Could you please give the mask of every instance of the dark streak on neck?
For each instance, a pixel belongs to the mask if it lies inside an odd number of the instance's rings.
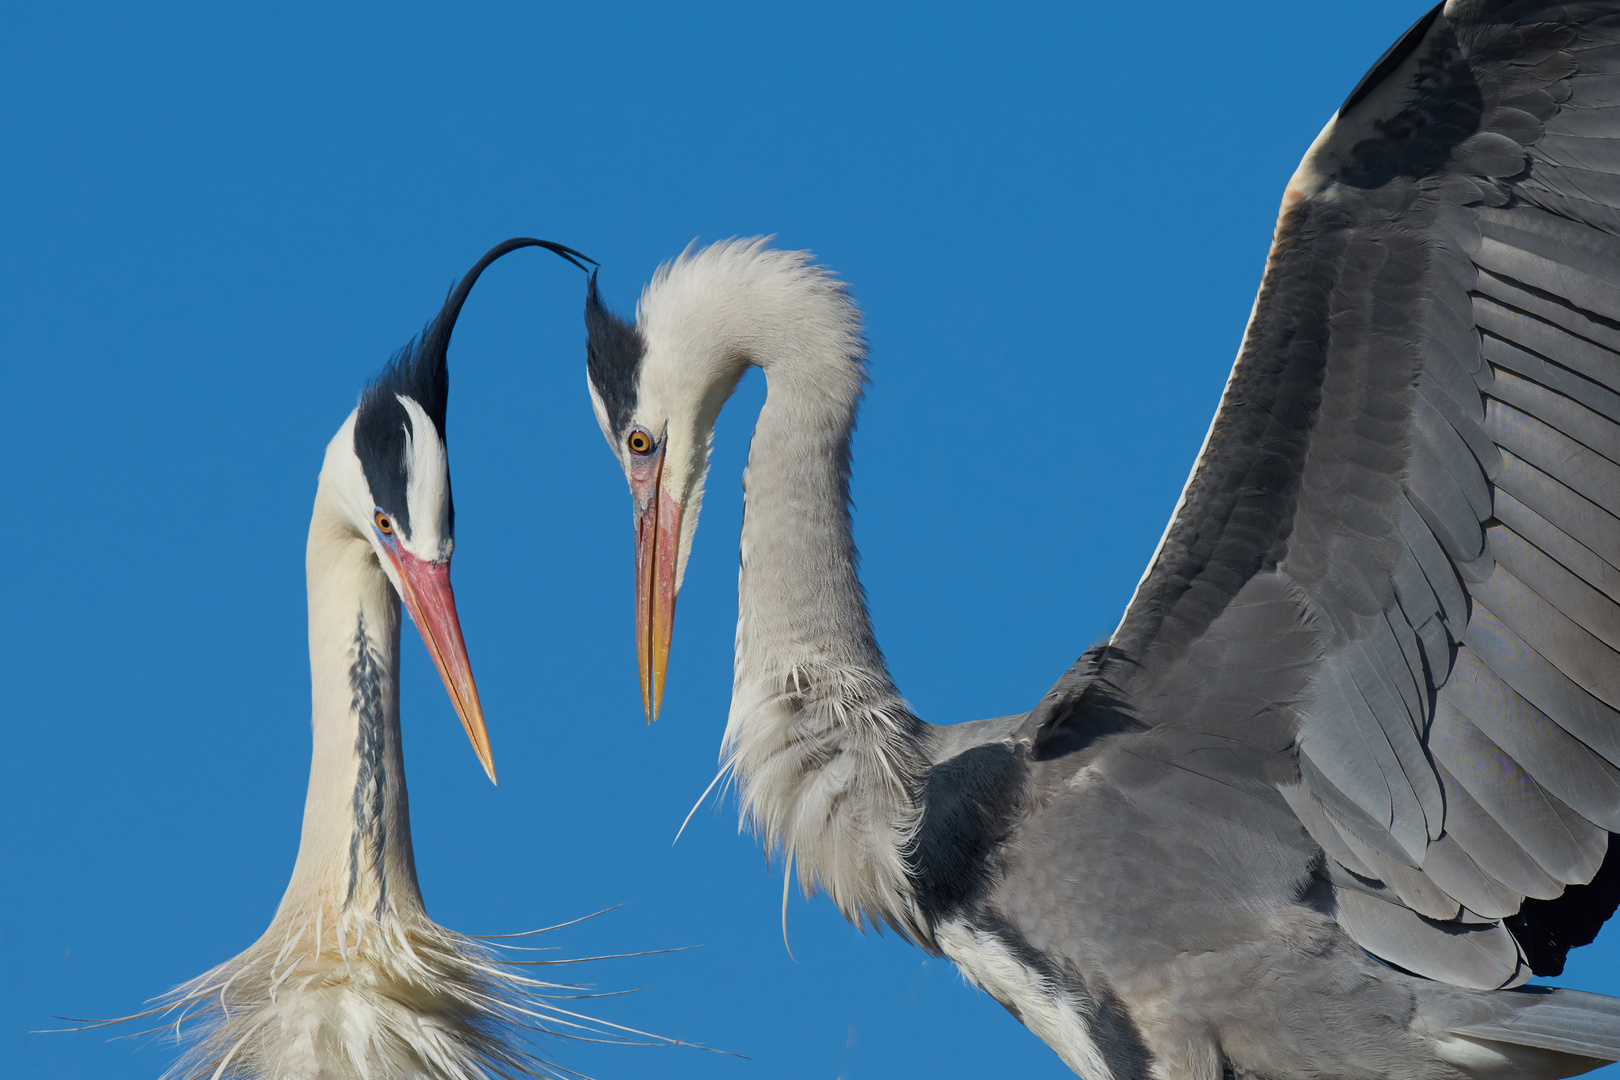
[[[369,639],[365,617],[362,611],[358,617],[355,639],[355,656],[350,668],[351,708],[357,720],[356,753],[359,761],[353,800],[353,829],[350,845],[350,875],[346,906],[355,899],[363,843],[369,844],[371,867],[377,881],[376,913],[380,918],[388,898],[384,859],[387,836],[387,825],[384,810],[387,773],[385,758],[385,714],[383,688],[383,666]]]

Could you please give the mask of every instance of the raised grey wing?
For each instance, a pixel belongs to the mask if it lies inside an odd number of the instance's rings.
[[[1164,538],[1111,641],[1062,679],[1031,718],[1036,744],[1080,720],[1090,688],[1105,684],[1185,772],[1274,785],[1325,854],[1321,872],[1341,925],[1369,951],[1409,970],[1466,986],[1497,987],[1560,968],[1569,946],[1589,940],[1620,898],[1620,859],[1595,883],[1620,820],[1620,305],[1620,14],[1615,3],[1451,2],[1422,20],[1378,66],[1313,145],[1289,186],[1253,316],[1210,433]]]

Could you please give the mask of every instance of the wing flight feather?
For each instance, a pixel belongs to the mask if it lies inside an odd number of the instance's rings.
[[[1105,651],[1088,655],[1086,685],[1105,683],[1143,725],[1131,738],[1174,747],[1171,730],[1270,747],[1217,766],[1206,756],[1184,767],[1237,787],[1264,777],[1323,851],[1319,881],[1341,926],[1367,950],[1418,973],[1477,988],[1514,985],[1536,971],[1556,973],[1575,939],[1557,929],[1565,888],[1579,885],[1582,926],[1620,902],[1620,874],[1602,873],[1620,818],[1620,16],[1611,0],[1561,3],[1449,0],[1389,53],[1320,136],[1289,185],[1254,312],[1209,437],[1159,549]],[[1061,733],[1070,674],[1042,703],[1043,733]]]

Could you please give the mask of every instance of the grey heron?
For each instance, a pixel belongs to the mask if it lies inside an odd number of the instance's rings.
[[[1286,188],[1257,300],[1214,420],[1169,524],[1118,625],[1022,714],[940,727],[916,718],[889,677],[857,576],[848,497],[850,436],[866,373],[861,321],[844,285],[806,253],[772,250],[763,239],[726,241],[665,263],[642,292],[634,323],[610,313],[592,281],[586,302],[588,383],[600,427],[630,482],[635,529],[638,668],[649,722],[660,706],[675,604],[700,507],[714,422],[747,367],[760,367],[768,385],[746,464],[733,695],[722,748],[747,820],[851,921],[885,925],[954,962],[1086,1078],[1562,1077],[1620,1058],[1620,999],[1521,985],[1593,938],[1620,896],[1620,587],[1620,9],[1613,1],[1451,0],[1426,14],[1378,61],[1315,140]]]
[[[508,252],[532,245],[547,248],[583,268],[579,252],[547,241],[517,238],[494,247],[464,276],[420,337],[397,352],[328,444],[319,477],[306,550],[313,745],[301,840],[290,882],[268,929],[248,950],[174,991],[158,1011],[199,1024],[200,1035],[174,1070],[187,1076],[305,1078],[413,1077],[446,1080],[556,1073],[525,1049],[517,1028],[578,1027],[582,1018],[538,999],[548,986],[497,960],[487,944],[436,925],[425,910],[415,871],[400,734],[398,693],[401,600],[422,637],[483,768],[494,782],[493,758],[449,580],[455,523],[446,443],[447,347],[462,305],[484,268]]]

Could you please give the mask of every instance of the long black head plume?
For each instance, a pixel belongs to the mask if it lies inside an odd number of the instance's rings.
[[[382,372],[362,393],[354,434],[355,450],[363,465],[374,496],[409,531],[408,511],[405,498],[406,474],[404,457],[406,434],[410,426],[409,415],[398,399],[402,396],[414,400],[433,423],[441,443],[445,439],[448,391],[447,350],[460,312],[474,284],[489,265],[510,252],[526,247],[541,247],[553,252],[582,270],[596,261],[569,247],[548,241],[518,236],[491,248],[455,285],[437,315],[427,323],[419,337],[407,343],[392,356]]]
[[[554,252],[582,270],[586,269],[584,263],[595,265],[595,261],[571,248],[549,241],[521,237],[508,240],[490,249],[461,279],[449,294],[439,313],[425,326],[419,338],[408,343],[396,352],[378,378],[366,390],[360,407],[364,416],[368,404],[383,399],[391,402],[396,394],[414,398],[434,422],[442,439],[444,435],[448,390],[447,349],[459,314],[472,288],[486,268],[504,255],[524,247],[541,247]]]
[[[588,376],[602,402],[615,440],[622,435],[633,411],[640,368],[645,352],[645,345],[637,328],[608,309],[599,295],[596,271],[592,271],[589,279],[585,310]]]

